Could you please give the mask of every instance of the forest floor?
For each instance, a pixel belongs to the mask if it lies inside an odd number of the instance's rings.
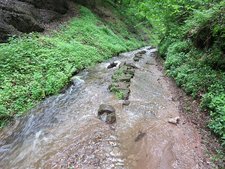
[[[0,134],[1,142],[0,168],[44,168],[103,169],[112,168],[121,169],[125,168],[132,169],[209,169],[217,167],[210,160],[209,153],[212,149],[207,146],[215,147],[216,142],[207,140],[212,138],[203,136],[201,124],[204,119],[198,121],[203,117],[194,118],[197,114],[185,113],[184,109],[188,108],[186,100],[188,97],[184,95],[182,91],[178,89],[172,80],[165,76],[161,63],[156,56],[156,50],[152,48],[147,47],[136,51],[120,54],[121,55],[83,71],[74,77],[70,87],[59,95],[48,98],[38,106],[25,118],[19,120],[14,127],[8,128]],[[120,100],[108,90],[112,82],[112,77],[121,65],[133,65],[135,71],[128,85],[129,93],[129,97],[127,101]],[[98,115],[98,110],[101,104],[111,105],[116,110],[116,123],[109,124],[99,119]],[[119,63],[114,67],[109,69],[110,63]],[[134,59],[140,53],[138,61]],[[197,109],[197,104],[193,106],[193,110]]]

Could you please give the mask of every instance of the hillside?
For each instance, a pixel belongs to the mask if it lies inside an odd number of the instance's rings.
[[[1,127],[8,120],[25,113],[37,103],[48,96],[58,93],[64,86],[70,82],[70,78],[76,73],[83,69],[84,69],[113,56],[123,51],[126,51],[137,48],[147,43],[140,40],[146,36],[144,33],[145,29],[135,31],[136,34],[131,33],[130,26],[124,23],[121,16],[115,9],[106,8],[99,6],[96,14],[89,9],[74,3],[71,10],[75,10],[76,16],[73,17],[67,22],[62,25],[58,25],[57,31],[52,30],[46,34],[35,33],[25,34],[17,38],[11,38],[8,43],[0,44],[0,61],[1,63],[0,68],[1,72],[0,79],[1,83],[0,90],[0,115]],[[127,18],[127,22],[129,25],[129,21]],[[141,32],[138,36],[138,31]]]

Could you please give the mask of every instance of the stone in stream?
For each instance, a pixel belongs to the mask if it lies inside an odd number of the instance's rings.
[[[111,62],[107,67],[107,69],[110,69],[118,66],[119,62]]]
[[[135,54],[135,57],[132,59],[136,62],[137,62],[141,59],[144,54],[146,54],[146,51],[144,50],[142,51],[141,51]]]
[[[152,47],[147,48],[147,50],[151,50],[155,48],[151,46]]]
[[[140,51],[136,54],[138,54],[142,55],[148,53],[144,50]]]
[[[141,58],[135,57],[132,59],[136,62],[138,62],[140,59]]]
[[[112,124],[116,122],[116,115],[115,111],[116,112],[115,108],[110,105],[102,104],[101,104],[98,111],[98,118],[108,124]]]
[[[138,69],[138,67],[133,63],[126,63],[126,66],[133,69]]]

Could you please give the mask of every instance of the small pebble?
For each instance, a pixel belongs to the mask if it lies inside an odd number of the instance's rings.
[[[170,118],[168,121],[169,123],[177,125],[179,122],[180,121],[180,117],[176,117],[174,118]]]

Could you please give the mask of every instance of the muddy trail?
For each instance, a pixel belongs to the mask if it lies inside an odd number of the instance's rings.
[[[179,115],[179,100],[176,99],[176,93],[171,81],[166,78],[156,62],[156,49],[146,47],[135,51],[121,54],[121,55],[82,72],[72,78],[72,85],[59,95],[48,98],[31,111],[26,117],[17,120],[15,125],[5,129],[0,134],[0,168],[5,169],[56,169],[60,168],[71,169],[204,169],[211,168],[206,163],[203,157],[204,149],[201,144],[201,137],[198,131],[190,124],[185,122],[185,118]],[[131,80],[129,87],[129,103],[124,106],[124,101],[118,100],[114,94],[109,91],[109,87],[114,73],[124,62],[132,64],[136,67],[134,75]],[[101,120],[97,117],[99,106],[103,104],[111,105],[116,110],[116,122],[112,124],[108,124]],[[135,54],[145,51],[138,60],[134,61]],[[118,64],[109,69],[107,68],[111,62]]]

